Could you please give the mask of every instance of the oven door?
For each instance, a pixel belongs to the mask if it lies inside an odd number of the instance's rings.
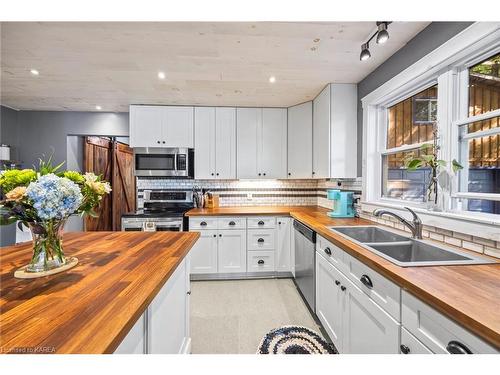
[[[177,177],[189,177],[189,150],[182,148],[134,148],[135,160],[135,176],[154,176]]]

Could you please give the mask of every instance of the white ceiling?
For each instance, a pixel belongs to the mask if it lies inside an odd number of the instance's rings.
[[[425,27],[429,22],[395,22],[389,26],[390,40],[382,46],[371,43],[372,58],[364,62],[359,61],[360,46],[375,29],[375,22],[289,23],[280,22],[208,23],[204,22],[118,23],[105,22],[85,23],[16,23],[1,24],[1,103],[20,110],[62,110],[93,111],[98,104],[104,111],[128,111],[128,104],[181,104],[255,106],[288,106],[310,100],[329,82],[356,83],[360,81]],[[166,72],[166,80],[160,81],[157,77],[158,70]],[[38,69],[40,76],[30,75],[30,69]],[[277,77],[274,84],[268,83],[271,75]]]

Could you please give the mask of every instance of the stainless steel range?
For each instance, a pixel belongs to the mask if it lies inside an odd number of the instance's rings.
[[[184,213],[194,207],[192,191],[158,191],[144,190],[144,208],[136,212],[122,215],[121,224],[122,231],[188,231],[188,222],[186,217],[184,217]]]

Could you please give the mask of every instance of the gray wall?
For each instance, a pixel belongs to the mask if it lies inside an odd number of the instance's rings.
[[[358,84],[358,99],[360,100],[365,96],[420,59],[463,30],[472,24],[472,22],[433,22],[419,33],[404,46],[360,82]],[[358,103],[358,155],[362,155],[362,109],[361,100]],[[358,156],[358,175],[361,176],[361,166],[362,158]]]
[[[18,116],[19,112],[15,110],[2,106],[0,106],[0,144],[5,144],[11,146],[11,160],[18,160],[17,150],[18,134]]]
[[[19,111],[18,116],[18,149],[19,159],[26,168],[38,163],[38,159],[44,155],[48,156],[54,151],[54,162],[58,163],[67,160],[67,144],[68,136],[79,135],[118,136],[124,137],[128,136],[128,113],[71,112],[35,111]]]

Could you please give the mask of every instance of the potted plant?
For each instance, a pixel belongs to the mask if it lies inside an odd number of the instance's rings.
[[[41,273],[63,267],[68,263],[64,254],[62,242],[62,231],[69,216],[75,214],[96,216],[94,208],[98,206],[103,197],[111,191],[109,183],[92,173],[83,174],[73,171],[60,171],[63,163],[52,167],[52,156],[46,161],[40,160],[38,169],[8,170],[2,171],[0,175],[0,187],[5,195],[5,199],[0,202],[0,225],[6,225],[17,222],[20,229],[24,226],[29,228],[32,234],[33,242],[33,255],[30,263],[24,270],[31,273]]]
[[[438,155],[440,150],[439,141],[439,137],[436,125],[434,123],[433,132],[433,143],[426,143],[421,146],[418,154],[413,152],[408,154],[404,161],[405,166],[409,172],[424,168],[430,168],[429,181],[427,185],[425,198],[427,203],[427,208],[434,211],[440,211],[442,208],[438,202],[439,194],[440,195],[438,178],[441,173],[446,169],[447,163],[445,160],[439,159]],[[454,174],[463,168],[454,158],[451,163],[451,167]]]

